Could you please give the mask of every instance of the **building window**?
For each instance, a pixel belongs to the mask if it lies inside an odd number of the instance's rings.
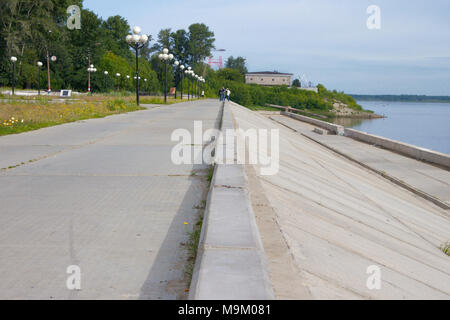
[[[272,79],[272,81],[275,81],[275,79]]]

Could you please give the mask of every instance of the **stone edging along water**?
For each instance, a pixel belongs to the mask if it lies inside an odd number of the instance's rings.
[[[269,275],[268,267],[250,199],[247,179],[243,165],[235,164],[230,165],[222,164],[216,164],[207,200],[204,220],[199,243],[199,248],[190,289],[189,300],[262,300],[275,299]],[[223,107],[222,130],[234,129],[230,107],[226,103]],[[220,138],[216,146],[216,160],[226,154],[227,144]],[[216,161],[216,163],[225,163],[225,161]]]
[[[344,135],[351,138],[388,149],[413,158],[419,160],[424,161],[442,166],[450,170],[450,155],[427,149],[379,136],[356,130],[355,129],[345,128],[344,131]]]
[[[333,124],[305,116],[289,112],[292,108],[270,105],[274,107],[282,109],[281,114],[305,122],[312,124],[338,135],[343,135],[347,137],[384,148],[418,160],[441,166],[450,169],[450,155],[412,145],[391,139],[379,136]]]

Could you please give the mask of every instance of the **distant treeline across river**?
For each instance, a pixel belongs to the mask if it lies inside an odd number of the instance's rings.
[[[364,95],[350,94],[355,100],[364,101],[379,101],[402,102],[427,102],[446,103],[450,103],[450,96],[438,96],[416,95]]]

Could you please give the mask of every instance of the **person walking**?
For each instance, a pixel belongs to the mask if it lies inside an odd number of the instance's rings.
[[[228,101],[230,101],[230,97],[231,93],[230,89],[227,88],[226,91],[226,96]]]
[[[224,101],[225,97],[225,89],[226,88],[222,87],[219,92],[220,100],[220,101]]]

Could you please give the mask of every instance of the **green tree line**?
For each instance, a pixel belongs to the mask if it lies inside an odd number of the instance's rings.
[[[41,61],[44,65],[41,71],[40,83],[43,88],[47,85],[47,56],[55,56],[58,60],[50,62],[51,84],[52,89],[70,89],[87,92],[88,82],[88,67],[92,63],[98,71],[92,74],[92,87],[94,91],[131,90],[135,87],[134,78],[136,73],[135,58],[125,40],[126,36],[131,33],[131,28],[127,20],[119,15],[110,17],[104,20],[92,11],[83,8],[83,0],[2,0],[0,6],[0,86],[12,86],[12,64],[9,57],[14,56],[18,58],[16,65],[16,86],[20,88],[38,88],[38,71],[37,62]],[[203,65],[202,61],[211,54],[214,44],[214,34],[205,24],[196,23],[189,26],[188,30],[180,30],[162,29],[154,40],[150,34],[150,40],[146,47],[141,50],[139,64],[142,90],[160,93],[163,87],[163,66],[157,57],[162,48],[168,48],[180,63],[194,67]],[[81,29],[70,30],[67,26],[67,21],[70,15],[66,10],[71,4],[81,7]],[[168,72],[168,87],[180,84],[180,74],[170,66]],[[108,70],[108,75],[103,74]],[[146,83],[141,79],[147,79]]]
[[[327,90],[323,85],[318,84],[318,93],[312,91],[302,90],[295,86],[290,87],[286,86],[261,86],[254,84],[245,84],[244,76],[247,69],[245,65],[238,64],[231,68],[226,68],[216,71],[209,68],[206,73],[209,85],[210,95],[213,94],[217,95],[220,88],[224,87],[230,89],[233,101],[244,106],[265,106],[265,104],[273,104],[283,106],[290,106],[294,108],[303,109],[329,110],[333,108],[333,104],[338,101],[346,104],[351,108],[358,110],[362,110],[361,106],[357,104],[354,98],[342,92],[332,91]],[[238,61],[246,61],[241,57],[237,57]]]

